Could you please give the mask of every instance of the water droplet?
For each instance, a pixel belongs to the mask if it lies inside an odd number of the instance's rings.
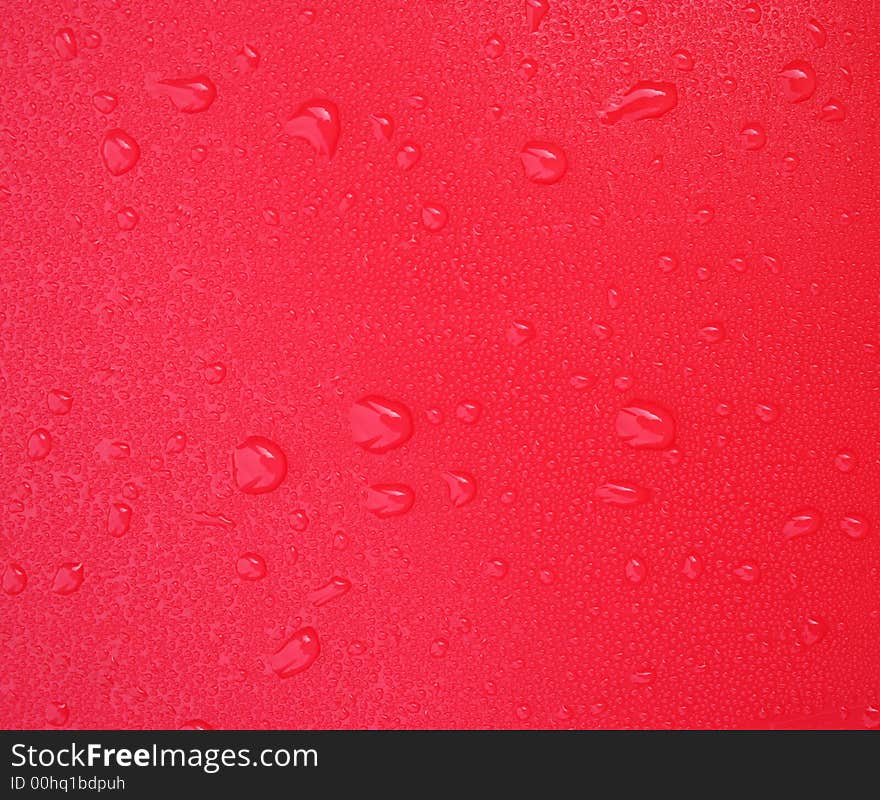
[[[502,559],[495,559],[488,562],[484,565],[484,570],[487,576],[499,580],[504,578],[508,574],[509,566],[507,562]]]
[[[110,506],[107,523],[107,529],[109,534],[115,537],[120,537],[127,533],[130,527],[132,515],[132,511],[131,507],[124,503],[112,503]]]
[[[716,344],[725,338],[725,334],[723,326],[720,324],[710,324],[702,327],[699,331],[699,338],[704,342],[708,344]]]
[[[643,561],[637,558],[631,558],[627,563],[625,567],[625,574],[628,580],[634,584],[641,584],[645,579],[647,575],[647,568]]]
[[[265,561],[259,554],[248,552],[239,556],[236,563],[236,571],[239,577],[245,580],[252,581],[256,581],[265,577],[267,573],[267,569]]]
[[[846,115],[846,111],[844,106],[839,100],[833,99],[829,99],[822,107],[819,116],[820,120],[826,122],[840,122],[844,120]]]
[[[820,48],[824,47],[827,41],[827,33],[824,27],[819,21],[812,17],[807,24],[807,29],[808,35],[815,47]]]
[[[688,50],[680,49],[672,53],[672,62],[674,67],[678,70],[688,72],[692,70],[694,66],[694,60],[692,55]]]
[[[618,412],[615,422],[615,429],[618,436],[634,448],[655,449],[666,449],[673,443],[675,435],[675,421],[671,411],[657,404],[638,400],[623,408]]]
[[[203,369],[204,378],[207,383],[212,385],[216,385],[222,382],[225,378],[227,374],[227,369],[225,365],[216,361],[215,363],[206,364]]]
[[[351,582],[344,577],[334,576],[328,582],[318,589],[311,593],[310,598],[312,604],[317,607],[323,606],[345,595],[351,588]]]
[[[750,23],[755,24],[761,20],[762,13],[760,7],[755,3],[749,3],[742,8],[746,20]]]
[[[526,15],[528,28],[530,33],[534,33],[538,31],[541,24],[549,10],[549,4],[548,0],[526,0]]]
[[[475,478],[468,473],[460,472],[443,472],[443,477],[447,485],[450,503],[455,507],[461,507],[472,501],[476,495],[477,488]]]
[[[673,254],[667,253],[661,253],[658,257],[658,265],[661,271],[665,273],[670,273],[674,271],[678,264],[677,259]]]
[[[804,622],[801,628],[800,640],[803,645],[807,647],[813,646],[822,640],[827,633],[828,629],[827,623],[823,620],[817,617],[808,617]]]
[[[484,51],[487,57],[491,59],[497,59],[503,54],[505,47],[503,40],[496,35],[493,35],[488,38],[484,44]]]
[[[130,171],[136,164],[140,156],[140,148],[136,141],[127,133],[120,129],[112,129],[105,134],[101,147],[101,156],[108,171],[114,176],[120,176]]]
[[[178,729],[182,731],[191,730],[195,730],[202,731],[214,729],[207,722],[197,719],[189,720],[183,723]]]
[[[269,663],[273,671],[281,678],[289,678],[307,669],[313,664],[320,654],[320,646],[317,633],[313,627],[304,627],[292,635],[269,659]]]
[[[835,455],[834,463],[836,468],[843,473],[849,473],[855,468],[855,458],[851,453],[845,452],[840,452]]]
[[[849,515],[841,519],[840,524],[840,530],[853,540],[859,540],[865,538],[870,530],[870,526],[866,518],[854,515]]]
[[[865,728],[871,730],[880,728],[880,708],[870,705],[864,709],[862,716],[862,723]]]
[[[765,145],[767,141],[767,136],[762,126],[757,123],[748,123],[740,130],[740,141],[744,149],[750,151],[756,151],[762,149]]]
[[[30,459],[35,460],[41,460],[46,458],[50,453],[52,446],[52,438],[49,432],[43,428],[38,428],[31,433],[27,443],[27,454]]]
[[[434,639],[430,646],[430,654],[432,657],[437,659],[445,657],[448,653],[449,645],[448,641],[442,638]]]
[[[117,212],[117,224],[120,230],[125,231],[130,231],[134,229],[138,223],[139,217],[136,211],[132,208],[128,206],[121,209]]]
[[[376,484],[367,488],[365,492],[365,508],[380,518],[387,518],[401,515],[410,510],[413,505],[415,497],[412,489],[404,484]]]
[[[636,485],[608,482],[597,487],[594,494],[597,500],[609,505],[624,507],[642,504],[650,500],[650,493],[645,489]]]
[[[564,150],[557,145],[548,142],[536,141],[528,141],[520,152],[520,159],[526,178],[534,183],[548,185],[558,182],[563,176],[567,169],[567,160]]]
[[[510,345],[517,346],[521,345],[534,338],[535,334],[534,326],[529,322],[520,320],[516,320],[510,326],[507,331],[506,338]]]
[[[111,93],[107,92],[96,92],[92,98],[92,102],[95,108],[102,114],[109,114],[116,109],[118,102],[117,97]]]
[[[448,220],[448,213],[444,207],[440,205],[427,205],[422,208],[421,217],[422,223],[425,228],[432,232],[438,232],[444,228]]]
[[[281,448],[274,442],[262,436],[251,436],[236,447],[233,453],[233,475],[235,483],[241,491],[253,495],[271,492],[280,486],[287,474],[287,459]]]
[[[7,595],[14,596],[23,592],[27,584],[27,576],[25,570],[19,565],[15,563],[9,563],[4,572],[2,580],[2,589]]]
[[[58,569],[54,577],[51,589],[54,592],[61,595],[70,595],[77,591],[82,585],[84,578],[84,568],[82,562],[76,563],[69,562],[61,565]]]
[[[777,420],[779,416],[779,411],[776,406],[769,404],[758,404],[755,409],[756,414],[761,421],[767,423],[771,423]]]
[[[421,150],[419,146],[412,142],[404,142],[401,146],[396,155],[396,160],[398,167],[404,171],[408,171],[415,167],[421,157]]]
[[[298,532],[304,532],[309,527],[309,520],[308,516],[304,510],[298,509],[293,512],[291,516],[291,525],[293,529]]]
[[[459,404],[456,408],[455,414],[457,419],[466,424],[473,425],[479,420],[482,413],[482,408],[480,403],[466,401]]]
[[[60,702],[50,702],[46,708],[46,719],[49,725],[56,727],[63,727],[67,725],[69,721],[70,712],[68,704]]]
[[[676,107],[678,100],[677,90],[674,84],[663,82],[641,81],[634,84],[623,96],[611,98],[599,115],[601,121],[605,124],[615,124],[622,121],[629,122],[660,117]]]
[[[260,54],[252,45],[245,43],[238,52],[236,56],[236,62],[240,70],[246,72],[251,72],[257,69],[260,63]]]
[[[372,125],[374,136],[377,141],[384,142],[390,141],[393,136],[394,126],[392,119],[386,115],[370,114],[370,120]]]
[[[54,42],[54,46],[57,54],[62,60],[67,61],[74,59],[77,54],[77,46],[75,36],[73,30],[69,28],[62,28],[55,33]]]
[[[62,390],[54,389],[47,394],[47,404],[48,408],[52,414],[61,416],[69,413],[72,407],[73,399],[71,394]]]
[[[681,567],[682,574],[690,580],[696,580],[703,573],[704,567],[702,559],[697,554],[690,554],[685,559]]]
[[[742,563],[733,570],[733,575],[744,583],[753,583],[757,581],[759,576],[759,571],[754,565],[747,563]]]
[[[205,75],[195,75],[197,76],[162,80],[157,82],[156,87],[157,91],[170,99],[177,110],[189,114],[203,112],[209,109],[215,100],[217,93],[216,87],[212,80]]]
[[[798,536],[813,534],[819,530],[822,520],[821,513],[813,509],[803,509],[791,516],[785,523],[782,529],[783,537],[788,540]]]
[[[413,431],[413,420],[410,410],[402,403],[379,396],[365,396],[353,404],[350,413],[350,420],[354,441],[364,449],[371,453],[380,454],[400,446],[411,438]]]
[[[817,84],[816,74],[813,68],[808,62],[801,60],[795,60],[786,65],[780,74],[783,94],[790,102],[797,103],[805,101],[811,97],[815,91]]]
[[[187,443],[187,437],[185,433],[178,431],[167,440],[165,449],[167,454],[178,454],[183,452]]]
[[[331,158],[335,153],[340,133],[340,120],[337,106],[331,101],[324,99],[312,99],[302,104],[296,111],[294,115],[286,124],[285,129],[289,135],[306,141],[315,151],[319,155],[326,155]]]

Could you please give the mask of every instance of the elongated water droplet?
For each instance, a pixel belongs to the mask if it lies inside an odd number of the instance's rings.
[[[351,588],[351,582],[344,577],[334,576],[328,582],[318,589],[311,593],[310,600],[314,606],[320,607],[329,603],[347,593]]]
[[[132,515],[132,511],[131,507],[124,503],[114,503],[110,506],[107,523],[107,529],[109,534],[115,537],[120,537],[127,533],[130,527]]]
[[[542,22],[549,10],[549,4],[548,0],[526,0],[526,14],[529,31],[531,33],[537,32]]]
[[[57,54],[62,60],[67,61],[71,60],[77,56],[77,45],[75,36],[73,30],[67,27],[58,30],[55,35],[54,40],[54,46]]]
[[[609,482],[601,485],[595,489],[595,497],[602,502],[611,505],[624,507],[642,504],[650,500],[650,494],[646,489],[632,484],[614,483]]]
[[[46,458],[50,453],[52,446],[52,438],[48,430],[42,428],[38,428],[31,433],[27,443],[27,455],[32,460],[41,460]]]
[[[604,110],[599,112],[600,120],[605,124],[615,124],[622,121],[629,122],[660,117],[676,107],[678,100],[677,90],[675,84],[664,82],[640,81],[633,85],[624,95],[610,99]]]
[[[217,96],[216,86],[207,75],[197,75],[192,77],[165,79],[157,82],[156,87],[157,91],[169,98],[173,105],[180,111],[188,114],[203,112],[209,109]]]
[[[320,654],[320,646],[317,633],[313,627],[304,627],[295,633],[270,657],[269,662],[273,671],[281,678],[289,678],[307,669],[313,664]]]

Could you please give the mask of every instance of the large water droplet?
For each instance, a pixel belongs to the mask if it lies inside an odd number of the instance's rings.
[[[615,429],[618,436],[634,448],[655,449],[666,449],[673,443],[675,435],[675,420],[669,410],[655,403],[638,400],[619,410],[615,423]]]
[[[780,73],[783,94],[790,102],[797,103],[805,101],[811,97],[815,91],[817,84],[816,74],[813,68],[808,62],[801,60],[795,60],[786,65]]]
[[[302,104],[296,111],[293,117],[286,123],[285,130],[290,135],[308,142],[317,154],[332,158],[335,153],[340,133],[340,120],[337,106],[331,101],[324,99],[312,99]]]
[[[197,75],[192,77],[165,79],[157,82],[156,90],[169,98],[174,106],[180,111],[187,113],[205,112],[213,103],[217,95],[216,86],[210,78],[204,75]]]
[[[365,508],[380,518],[385,518],[402,515],[408,511],[413,505],[415,497],[412,489],[404,484],[376,484],[367,488],[365,494]]]
[[[76,563],[69,562],[61,565],[55,574],[51,588],[53,592],[62,595],[70,595],[77,591],[82,585],[84,578],[84,568],[82,562]]]
[[[870,525],[866,519],[860,516],[852,515],[848,515],[840,520],[840,530],[853,540],[859,540],[864,538],[868,533],[870,529]]]
[[[305,627],[294,633],[269,659],[269,663],[273,671],[281,678],[289,678],[309,668],[320,655],[320,646],[317,633],[313,627]]]
[[[549,4],[548,0],[526,0],[526,14],[529,31],[531,33],[537,32],[542,22],[549,10]]]
[[[660,117],[676,107],[678,99],[677,90],[675,84],[664,82],[640,81],[631,87],[623,96],[611,98],[599,115],[602,122],[606,124],[615,124],[622,121],[635,121]]]
[[[443,477],[447,485],[450,501],[454,507],[461,507],[472,501],[476,495],[477,488],[475,478],[468,473],[460,472],[450,472],[443,472]]]
[[[782,530],[783,537],[787,540],[800,536],[813,534],[819,529],[822,519],[821,513],[813,509],[802,509],[790,517],[785,523]]]
[[[520,159],[526,178],[535,183],[547,185],[556,183],[562,178],[567,169],[567,159],[564,150],[553,143],[538,141],[531,141],[526,143],[520,152]]]
[[[140,157],[140,149],[138,143],[126,132],[120,129],[112,129],[105,134],[101,147],[101,155],[106,168],[114,176],[119,176],[128,172],[134,167]]]
[[[369,452],[379,454],[400,446],[410,439],[413,432],[413,422],[411,413],[407,407],[398,401],[392,400],[379,396],[366,396],[354,403],[351,409],[350,418],[353,437],[355,442]]]
[[[236,447],[233,453],[233,474],[235,482],[239,489],[248,494],[261,494],[273,491],[280,486],[287,474],[287,462],[285,454],[277,444],[263,436],[251,436]]]
[[[73,30],[69,28],[62,28],[57,31],[54,38],[54,45],[56,52],[61,60],[68,61],[76,57],[77,53],[77,44]]]

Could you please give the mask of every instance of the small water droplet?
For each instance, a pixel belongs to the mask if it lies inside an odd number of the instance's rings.
[[[870,526],[867,520],[861,516],[849,515],[841,519],[840,524],[840,530],[853,540],[859,540],[865,538],[870,530]]]
[[[807,32],[810,39],[816,48],[820,48],[824,47],[827,41],[827,33],[824,27],[819,21],[812,17],[807,24]]]
[[[370,114],[370,120],[372,125],[374,136],[377,141],[384,142],[390,141],[393,135],[394,127],[393,121],[389,116],[380,114]]]
[[[430,654],[432,657],[437,659],[445,657],[448,653],[449,645],[448,641],[442,638],[434,639],[430,646]]]
[[[132,509],[128,504],[121,503],[112,503],[110,506],[107,523],[107,530],[110,535],[116,537],[120,537],[127,533],[130,527],[132,516]]]
[[[503,40],[498,35],[493,35],[488,38],[484,44],[484,51],[487,57],[491,59],[497,59],[503,54],[505,47]]]
[[[244,580],[253,581],[260,580],[266,576],[267,572],[267,568],[265,560],[258,553],[248,552],[239,556],[236,563],[236,571],[239,577]]]
[[[767,141],[767,136],[762,126],[758,123],[748,123],[740,130],[740,141],[744,149],[750,151],[756,151],[762,149],[765,145]]]
[[[465,401],[459,404],[456,408],[455,414],[457,419],[466,424],[470,425],[475,424],[479,420],[482,413],[482,406],[476,402]]]
[[[444,207],[440,205],[435,204],[424,206],[421,213],[421,218],[423,226],[428,230],[432,232],[438,232],[444,228],[448,220],[448,213]]]
[[[50,702],[46,708],[46,719],[49,725],[56,727],[63,727],[67,725],[69,721],[70,711],[68,705],[62,702]]]
[[[827,633],[828,629],[827,623],[823,620],[817,617],[808,617],[804,622],[801,628],[800,640],[803,645],[807,647],[813,646],[822,640]]]
[[[52,446],[52,438],[49,432],[43,428],[38,428],[31,433],[27,443],[27,455],[32,460],[41,460],[46,458],[50,453]]]
[[[819,114],[819,120],[826,122],[840,122],[844,120],[846,115],[845,106],[839,100],[833,99],[829,99],[822,107]]]
[[[54,42],[54,46],[57,54],[62,60],[67,61],[74,59],[77,54],[77,45],[75,35],[72,29],[66,27],[60,29],[55,33]]]
[[[401,146],[396,155],[396,161],[399,168],[404,171],[408,171],[415,167],[421,157],[421,150],[419,146],[412,142],[404,142]]]
[[[47,405],[49,410],[52,414],[61,416],[70,413],[73,402],[72,394],[59,389],[52,389],[47,396]]]
[[[742,563],[733,570],[734,576],[744,583],[753,583],[757,581],[759,576],[759,572],[757,567],[749,563]]]
[[[643,561],[637,558],[631,558],[627,563],[625,567],[625,574],[627,579],[634,584],[641,584],[645,579],[647,575],[647,568]]]
[[[646,489],[632,484],[614,483],[608,482],[597,487],[594,494],[597,500],[609,505],[624,507],[633,506],[645,503],[650,499],[650,494]]]
[[[704,567],[702,559],[697,554],[690,554],[685,559],[681,567],[682,574],[690,580],[696,580],[703,573]]]
[[[27,575],[24,569],[19,565],[15,563],[9,563],[4,572],[2,580],[2,589],[7,595],[14,596],[23,592],[27,584]]]
[[[506,338],[510,345],[518,346],[523,344],[534,338],[535,334],[534,326],[529,322],[521,320],[513,321],[507,331]]]
[[[187,443],[187,437],[185,433],[179,431],[175,433],[167,440],[165,449],[167,454],[178,454],[183,452]]]
[[[110,114],[115,110],[118,104],[118,100],[116,96],[109,92],[97,92],[92,97],[92,102],[95,108],[102,114]]]

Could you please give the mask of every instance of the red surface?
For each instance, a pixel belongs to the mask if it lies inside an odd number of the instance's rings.
[[[0,726],[104,727],[877,727],[880,723],[880,515],[878,427],[880,360],[877,304],[878,32],[876,10],[861,0],[736,3],[438,2],[47,2],[10,1],[0,28],[0,348],[0,563]]]

